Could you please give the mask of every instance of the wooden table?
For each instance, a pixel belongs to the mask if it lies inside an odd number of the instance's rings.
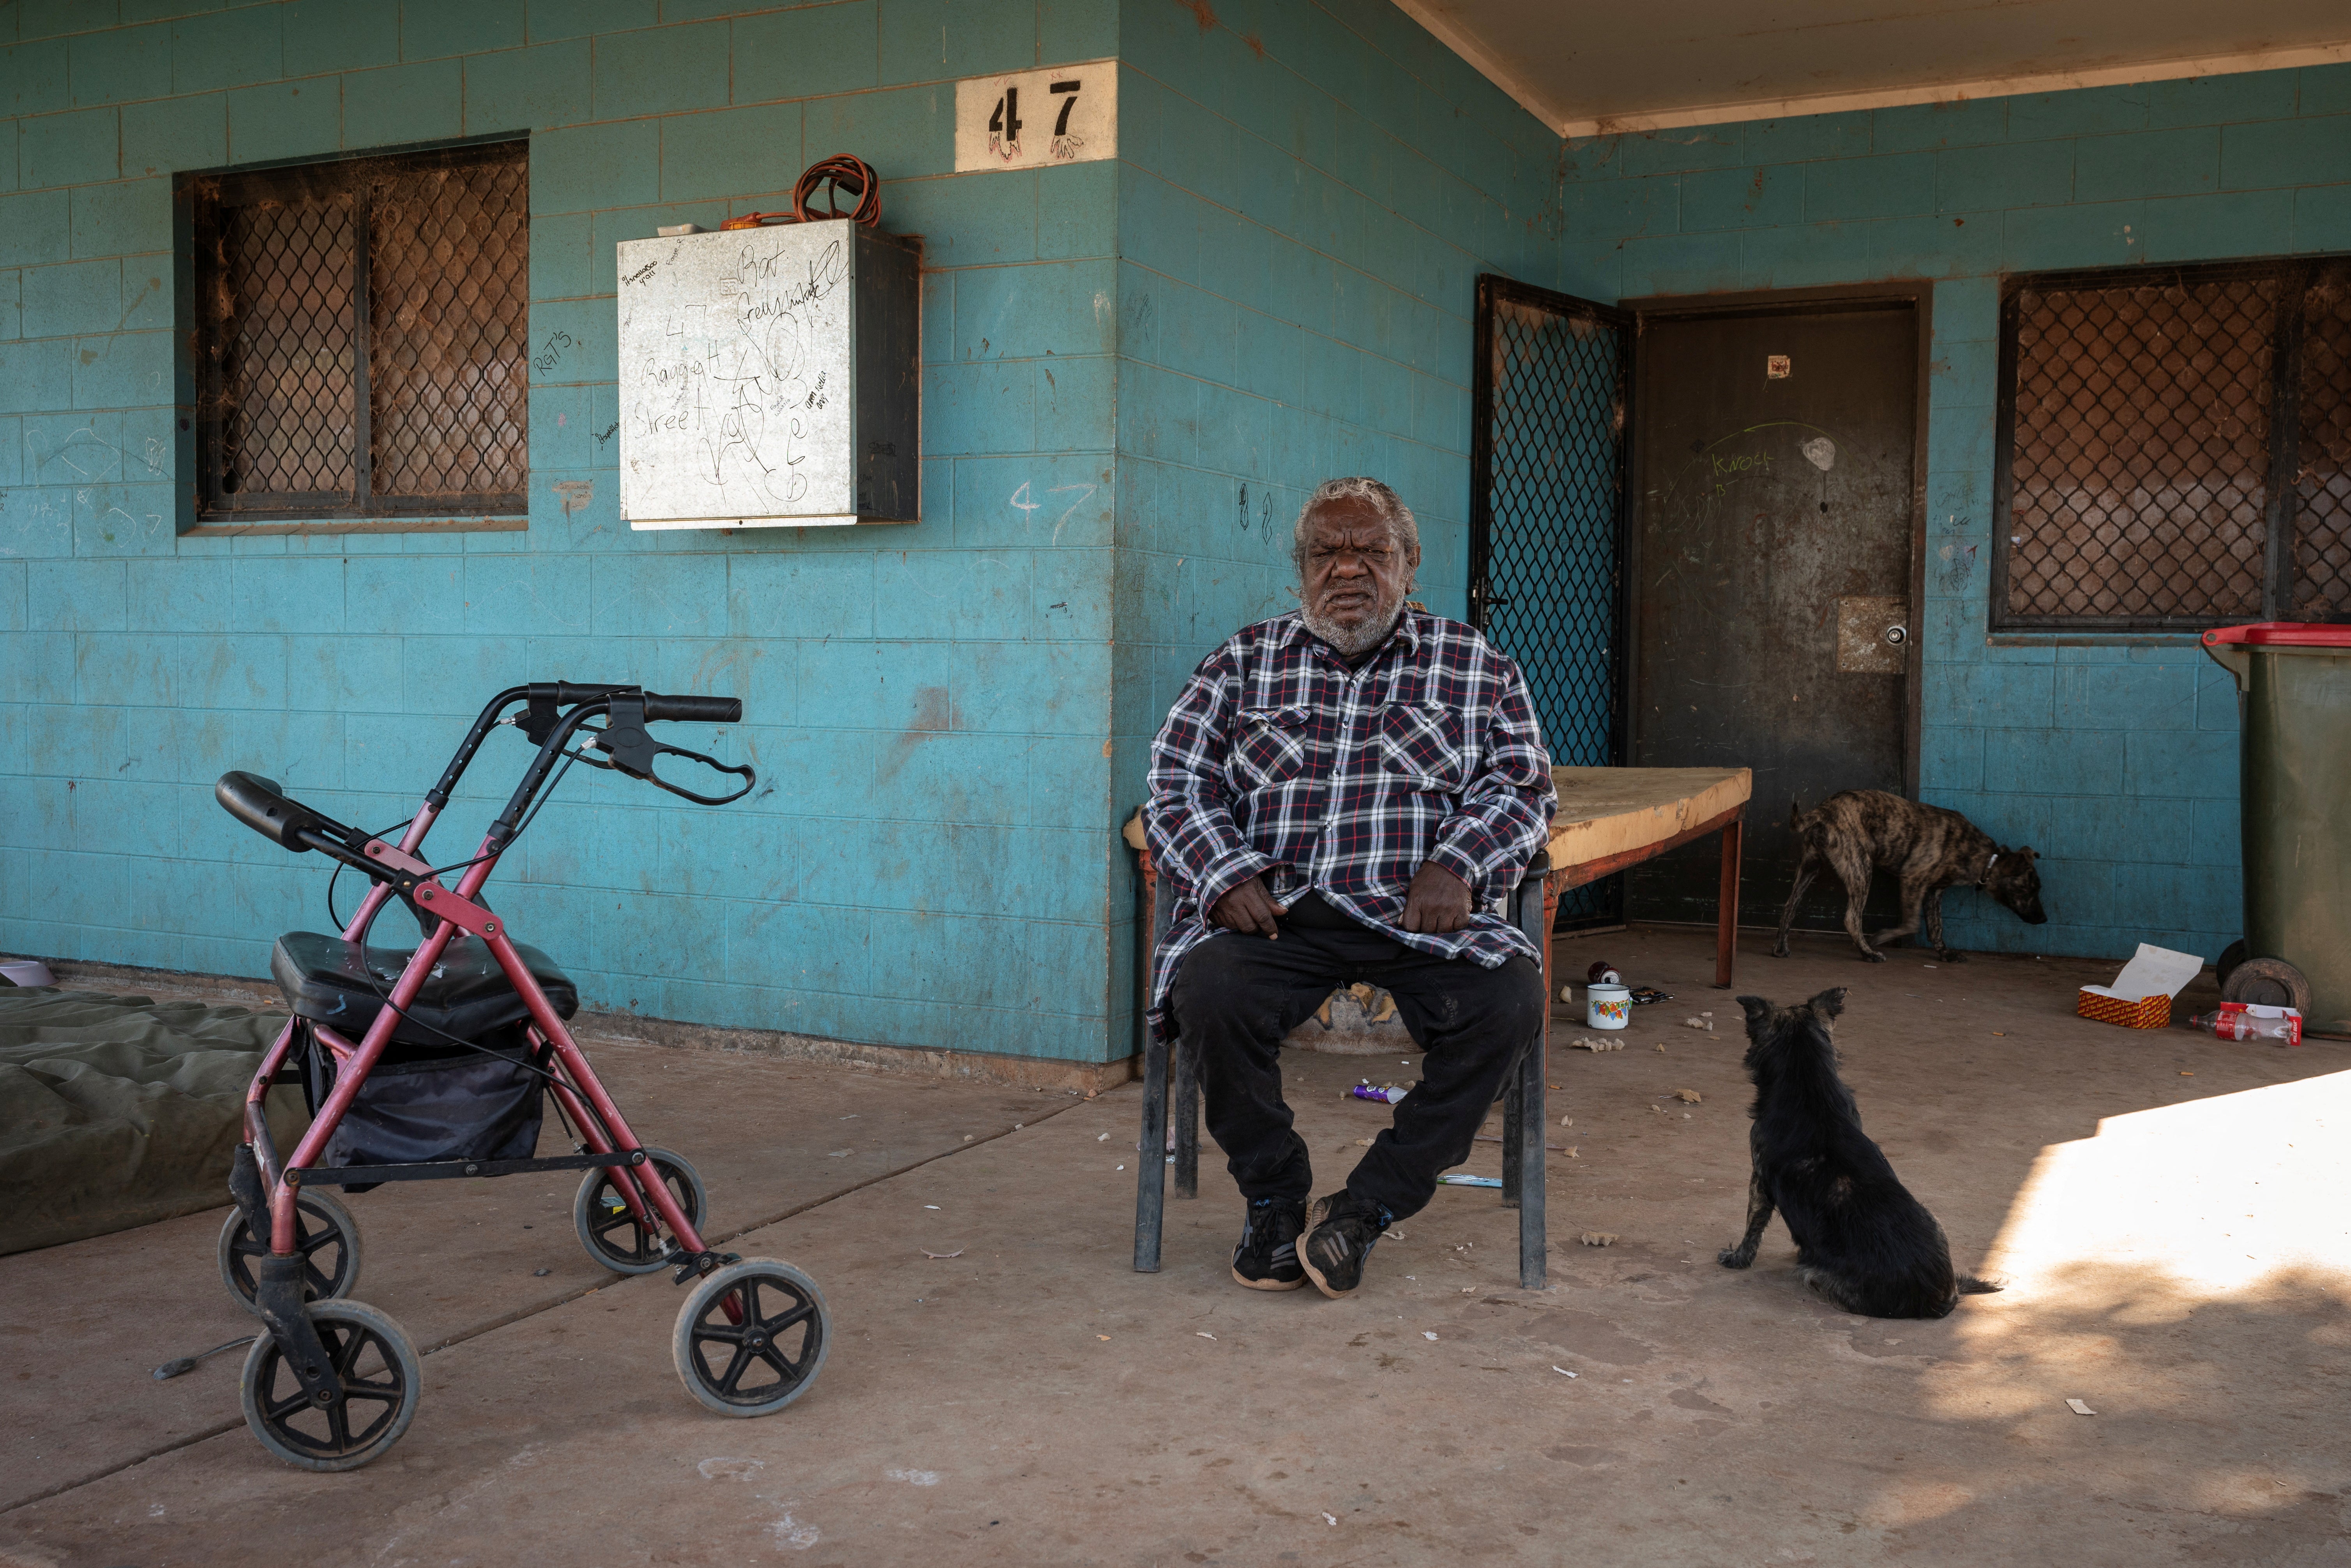
[[[1548,844],[1552,865],[1548,889],[1552,895],[1630,868],[1707,833],[1721,833],[1721,862],[1718,921],[1717,988],[1731,985],[1738,914],[1743,810],[1751,793],[1750,769],[1563,767],[1552,770],[1559,801]]]

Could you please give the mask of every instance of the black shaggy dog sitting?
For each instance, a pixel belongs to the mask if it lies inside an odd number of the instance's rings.
[[[1718,1254],[1725,1268],[1746,1269],[1776,1207],[1797,1245],[1799,1274],[1820,1296],[1850,1313],[1884,1318],[1942,1318],[1963,1294],[1994,1291],[2001,1287],[1954,1272],[1946,1237],[1933,1216],[1904,1187],[1879,1147],[1864,1134],[1854,1096],[1838,1073],[1830,1022],[1842,1012],[1846,991],[1837,987],[1793,1008],[1778,1009],[1761,997],[1740,997],[1750,1043],[1743,1063],[1756,1088],[1750,1134],[1752,1170],[1747,1228],[1740,1243]]]

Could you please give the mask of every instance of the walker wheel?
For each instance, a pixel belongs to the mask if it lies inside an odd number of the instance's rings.
[[[688,1392],[707,1408],[724,1416],[746,1417],[772,1414],[795,1401],[813,1385],[830,1348],[829,1311],[816,1284],[799,1270],[778,1260],[753,1259],[726,1266],[697,1282],[678,1313],[673,1335],[673,1358]]]
[[[422,1381],[418,1359],[409,1337],[392,1318],[372,1306],[351,1301],[322,1301],[307,1309],[343,1386],[343,1398],[329,1406],[316,1405],[287,1365],[274,1337],[266,1331],[257,1338],[244,1364],[240,1391],[246,1422],[265,1448],[293,1466],[318,1472],[345,1471],[368,1464],[391,1448],[407,1430],[415,1412]]]
[[[304,1189],[297,1195],[297,1251],[305,1259],[304,1300],[309,1301],[346,1298],[354,1291],[360,1274],[362,1253],[359,1227],[342,1203],[326,1189]],[[252,1260],[270,1253],[270,1237],[253,1238],[242,1208],[233,1208],[220,1233],[216,1253],[221,1277],[231,1293],[248,1312],[254,1308],[256,1287]]]
[[[2278,958],[2257,956],[2245,958],[2232,968],[2220,988],[2223,1001],[2292,1008],[2307,1016],[2312,1008],[2312,989],[2306,977],[2295,966]]]
[[[609,1270],[626,1274],[650,1274],[678,1260],[678,1249],[661,1235],[657,1212],[649,1212],[650,1228],[629,1212],[609,1167],[599,1167],[589,1170],[575,1197],[575,1228],[590,1256]],[[697,1173],[683,1156],[668,1150],[647,1147],[647,1164],[632,1169],[641,1181],[649,1167],[660,1175],[698,1233],[706,1213],[706,1192]]]

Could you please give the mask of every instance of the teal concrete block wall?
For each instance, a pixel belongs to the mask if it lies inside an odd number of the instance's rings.
[[[1921,795],[2040,852],[2050,925],[2029,928],[1972,893],[1949,898],[1953,940],[1967,947],[2099,956],[2126,956],[2140,939],[2212,955],[2241,933],[2235,700],[2226,675],[2185,638],[1988,636],[1999,275],[2008,272],[2351,251],[2351,66],[2335,66],[1601,138],[1568,145],[1562,161],[1561,287],[1606,300],[1924,277],[1934,281],[1921,756]]]
[[[1132,0],[1122,7],[1120,245],[1115,788],[1123,802],[1140,800],[1148,740],[1199,657],[1238,628],[1295,604],[1289,546],[1297,512],[1314,485],[1330,476],[1368,473],[1392,483],[1418,515],[1424,552],[1418,596],[1442,613],[1463,613],[1466,588],[1471,334],[1476,275],[1488,269],[1547,279],[1557,265],[1555,137],[1385,0],[1243,0],[1212,8]]]
[[[758,767],[757,797],[720,811],[575,770],[490,890],[519,931],[572,969],[590,1006],[869,1041],[1101,1061],[1130,1050],[1112,982],[1110,915],[1133,896],[1109,775],[1112,613],[1115,165],[954,176],[951,79],[982,71],[1101,58],[1117,48],[1115,8],[1075,0],[941,6],[931,0],[860,0],[773,9],[650,0],[68,4],[0,5],[0,949],[258,976],[278,930],[325,927],[326,867],[239,829],[211,800],[211,781],[229,767],[259,769],[341,818],[380,827],[406,814],[486,696],[522,679],[621,680],[744,698],[744,724],[675,738]],[[172,323],[172,175],[502,131],[530,135],[532,344],[571,341],[532,385],[529,517],[523,531],[201,537],[181,530],[193,477],[178,466]],[[665,224],[782,206],[806,162],[848,150],[882,171],[886,225],[925,235],[925,517],[912,528],[633,534],[616,517],[612,246]],[[434,843],[446,859],[467,852],[519,768],[520,743],[497,736]]]

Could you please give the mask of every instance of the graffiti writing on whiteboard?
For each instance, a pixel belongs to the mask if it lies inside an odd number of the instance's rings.
[[[656,329],[644,334],[632,367],[640,394],[626,412],[632,449],[669,455],[664,469],[690,468],[691,479],[717,491],[711,507],[741,515],[789,507],[807,497],[811,484],[803,469],[819,423],[840,397],[839,383],[825,365],[835,361],[841,326],[837,299],[849,277],[848,256],[838,240],[813,255],[769,237],[747,237],[716,277],[660,305]]]

